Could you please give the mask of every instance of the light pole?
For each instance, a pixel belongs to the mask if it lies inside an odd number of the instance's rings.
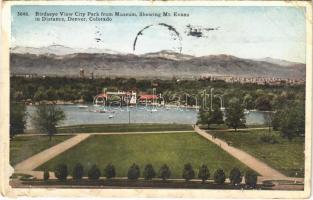
[[[154,98],[156,95],[156,88],[153,88],[153,104],[155,104],[155,98]]]
[[[129,101],[129,97],[127,97],[126,101],[127,111],[129,111],[129,106],[128,105]]]
[[[156,92],[156,88],[153,88],[153,96],[152,100],[153,100],[152,106],[152,110],[153,112],[157,111],[156,108],[156,104],[158,103],[155,102]]]
[[[165,108],[165,100],[161,93],[160,92],[159,96],[161,100],[161,105],[162,107],[162,103]]]
[[[186,96],[185,101],[185,108],[187,112],[188,104],[188,97],[189,97],[191,96],[187,93],[185,93],[185,98]]]

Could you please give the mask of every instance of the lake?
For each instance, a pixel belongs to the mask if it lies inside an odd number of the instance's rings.
[[[195,124],[197,120],[197,110],[192,108],[187,109],[174,107],[169,108],[161,107],[155,107],[156,111],[151,111],[155,108],[151,106],[123,107],[106,107],[90,105],[84,105],[87,107],[81,108],[77,105],[57,105],[62,109],[63,109],[66,115],[66,120],[63,121],[62,126],[70,125],[87,124],[101,124],[124,123],[164,123],[191,124]],[[266,117],[267,113],[258,111],[249,111],[249,113],[246,113],[246,125],[260,125],[266,123]],[[27,111],[29,115],[27,119],[27,129],[31,129],[33,128],[31,123],[30,116],[34,114],[35,106],[27,106]]]

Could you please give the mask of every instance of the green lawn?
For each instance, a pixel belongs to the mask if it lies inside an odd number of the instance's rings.
[[[268,130],[248,130],[246,131],[231,132],[217,131],[210,131],[210,133],[215,133],[216,137],[220,138],[226,141],[231,141],[233,146],[237,147],[247,152],[268,164],[288,176],[296,176],[296,171],[299,177],[303,177],[304,161],[304,138],[296,138],[291,142],[281,137],[278,132],[271,132],[276,135],[278,142],[277,144],[262,143],[259,139],[260,136],[268,132]]]
[[[58,132],[63,133],[82,133],[103,132],[133,132],[148,131],[146,132],[153,131],[184,131],[193,130],[192,126],[187,124],[89,124],[91,125],[85,124],[87,125],[83,125],[67,126],[58,128]]]
[[[73,136],[56,136],[52,137],[52,140],[50,141],[48,136],[17,136],[19,137],[14,137],[10,142],[10,161],[11,165],[14,165],[37,153],[38,153],[61,142]]]
[[[181,178],[184,163],[191,163],[197,173],[200,164],[207,164],[212,175],[217,168],[223,168],[227,176],[233,167],[237,167],[243,170],[248,169],[241,162],[232,157],[217,146],[193,132],[186,133],[172,133],[164,134],[164,133],[125,135],[100,135],[92,136],[80,144],[65,152],[59,156],[49,161],[37,169],[42,170],[46,168],[53,171],[56,165],[62,163],[67,164],[71,171],[75,163],[80,162],[87,170],[92,164],[97,164],[102,171],[108,163],[112,163],[116,168],[117,176],[123,177],[127,176],[128,167],[133,163],[140,165],[141,175],[145,164],[151,163],[157,172],[161,164],[167,164],[170,168],[172,172],[172,178]]]

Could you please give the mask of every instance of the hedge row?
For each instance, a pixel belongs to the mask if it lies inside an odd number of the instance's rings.
[[[165,164],[160,168],[158,174],[156,172],[151,164],[147,164],[144,169],[142,175],[145,180],[151,180],[154,178],[158,177],[164,180],[169,179],[171,175],[171,171],[169,167]],[[60,164],[55,167],[54,173],[56,178],[62,181],[66,180],[68,175],[68,169],[66,164]],[[191,164],[187,162],[184,166],[182,174],[182,178],[188,181],[197,177]],[[231,184],[236,185],[240,184],[242,181],[242,174],[238,168],[233,168],[230,173],[229,177]],[[138,165],[134,163],[129,167],[128,171],[127,176],[129,180],[137,180],[140,176],[140,169]],[[257,182],[257,175],[253,171],[249,170],[245,173],[245,184],[251,187],[255,187]],[[74,166],[72,173],[73,180],[79,180],[83,178],[84,172],[84,167],[79,163]],[[99,168],[94,164],[88,171],[87,175],[89,180],[97,180],[101,177],[101,172]],[[203,183],[210,178],[210,173],[208,168],[205,164],[199,167],[198,178],[202,180],[202,184]],[[221,169],[217,169],[213,175],[214,182],[218,184],[224,184],[226,177],[225,172]],[[102,175],[108,179],[110,179],[116,176],[115,166],[109,163],[105,168]],[[49,172],[46,170],[44,170],[44,180],[49,180]]]

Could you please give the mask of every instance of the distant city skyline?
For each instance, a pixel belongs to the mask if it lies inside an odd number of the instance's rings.
[[[170,7],[124,6],[12,6],[11,47],[21,46],[28,47],[44,47],[57,44],[73,48],[87,49],[89,48],[108,49],[119,52],[139,54],[164,50],[177,51],[181,47],[181,53],[197,56],[217,54],[226,54],[244,58],[255,59],[269,57],[286,60],[305,63],[306,55],[306,32],[305,7],[299,7],[188,7]],[[159,13],[168,12],[187,13],[190,17],[141,17],[137,16],[127,17],[112,17],[112,22],[105,22],[101,21],[91,22],[41,22],[34,21],[34,12],[65,12],[106,12],[137,13],[141,12],[148,13]],[[195,28],[216,29],[204,32],[203,38],[188,34],[188,24]],[[181,37],[181,41],[174,37],[172,32],[166,27],[155,26],[159,23],[165,23],[175,28]],[[138,36],[136,51],[133,51],[133,44],[138,32],[147,26],[154,24]],[[30,17],[23,17],[17,16],[17,12],[29,11]]]

